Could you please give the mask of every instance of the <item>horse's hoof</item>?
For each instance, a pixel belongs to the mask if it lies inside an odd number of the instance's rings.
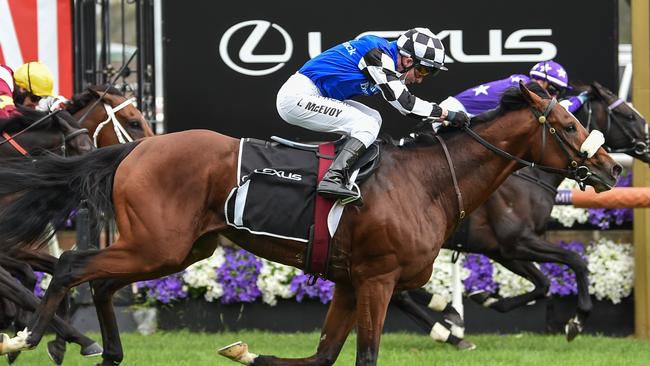
[[[245,365],[251,365],[254,361],[257,356],[258,355],[248,352],[248,345],[240,341],[234,343],[224,347],[218,350],[219,354],[234,361],[239,362]]]
[[[82,348],[80,352],[81,355],[85,357],[92,357],[101,356],[103,352],[103,349],[96,341],[88,346]]]
[[[7,354],[7,360],[9,364],[13,364],[16,360],[20,354],[20,352],[12,352]]]
[[[469,294],[469,298],[479,304],[485,307],[488,307],[498,301],[491,293],[484,291],[476,291],[476,292]]]
[[[565,326],[565,332],[568,343],[569,342],[573,341],[577,336],[577,335],[581,333],[583,329],[583,327],[581,323],[577,318],[578,317],[574,317],[569,320]]]
[[[51,341],[47,343],[47,353],[50,359],[57,365],[61,365],[65,354],[65,343],[63,343],[63,348],[60,343],[56,341]]]
[[[446,322],[461,328],[464,328],[464,321],[460,315],[456,313],[445,313],[444,315],[443,313],[443,318]]]
[[[4,355],[5,353],[5,347],[9,339],[9,337],[7,334],[1,333],[0,334],[0,355]]]
[[[476,345],[473,343],[464,339],[462,339],[456,346],[458,351],[468,351],[476,349]]]

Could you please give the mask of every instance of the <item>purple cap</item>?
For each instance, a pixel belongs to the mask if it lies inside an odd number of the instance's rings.
[[[545,80],[551,83],[557,87],[562,88],[571,89],[568,84],[568,77],[567,73],[564,68],[558,62],[552,61],[544,61],[540,62],[533,66],[529,73],[531,77],[537,79],[541,80]]]

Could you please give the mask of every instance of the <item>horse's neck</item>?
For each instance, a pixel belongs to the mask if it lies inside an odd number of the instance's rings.
[[[463,133],[450,138],[447,144],[453,163],[463,201],[463,209],[467,215],[480,206],[487,198],[516,168],[516,162],[500,157],[480,144],[468,135]],[[448,164],[441,146],[437,145],[433,147],[420,148],[419,153],[403,152],[411,159],[404,159],[404,164],[411,164],[406,170],[413,173],[412,179],[420,180],[423,186],[431,190],[431,202],[418,202],[426,212],[436,206],[445,213],[448,234],[458,221],[459,215],[457,197]],[[527,111],[516,111],[487,123],[476,126],[475,131],[490,143],[515,156],[524,157],[529,153],[532,139],[540,133],[533,123]],[[530,121],[527,129],[521,121]]]

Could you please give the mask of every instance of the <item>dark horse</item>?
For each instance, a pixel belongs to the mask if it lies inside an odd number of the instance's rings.
[[[90,87],[83,92],[76,95],[65,105],[65,110],[77,119],[85,115],[87,110],[92,109],[84,118],[81,125],[87,130],[86,135],[94,136],[94,143],[98,148],[120,143],[120,138],[135,140],[147,137],[154,136],[152,130],[140,111],[133,105],[132,99],[128,99],[118,90],[111,87],[98,85]],[[15,278],[20,278],[25,287],[32,289],[35,284],[35,271],[52,274],[58,258],[47,254],[27,249],[16,249],[0,255],[0,265],[9,271]],[[13,322],[16,329],[22,329],[29,314],[25,310],[34,310],[34,306],[20,307],[15,304],[25,304],[25,298],[30,297],[32,302],[35,300],[31,294],[26,294],[24,288],[19,290],[6,291],[0,291],[0,296],[7,296],[0,299],[4,304],[4,317],[0,321],[5,324]],[[101,353],[101,347],[87,338],[71,337],[66,332],[57,333],[57,339],[48,343],[48,352],[52,360],[58,364],[62,363],[67,341],[82,340],[75,342],[82,344],[82,355],[89,356]],[[57,314],[63,319],[68,319],[68,304],[65,300]],[[0,272],[0,280],[6,280],[14,286],[19,285],[13,279]],[[9,355],[9,363],[13,362],[17,356],[17,352]],[[97,128],[105,122],[107,128],[100,133]],[[79,127],[76,120],[71,120],[75,125]],[[101,103],[93,103],[99,98]]]
[[[103,366],[122,362],[123,353],[112,305],[112,295],[118,289],[130,283],[175,273],[212,254],[222,235],[259,256],[299,268],[305,268],[305,247],[303,243],[253,235],[228,226],[224,217],[224,202],[236,181],[239,140],[213,132],[198,130],[157,136],[134,143],[99,149],[82,157],[65,160],[54,156],[31,164],[9,163],[0,167],[0,246],[1,250],[41,243],[47,222],[61,223],[82,197],[88,198],[98,211],[114,214],[120,235],[114,244],[102,250],[67,251],[59,259],[53,278],[34,320],[27,329],[13,338],[1,336],[0,353],[32,348],[38,344],[56,308],[71,287],[90,280],[104,340]],[[253,355],[242,342],[223,349],[221,353],[246,364],[259,365],[329,365],[334,363],[352,327],[357,324],[357,365],[375,365],[388,303],[394,291],[421,287],[430,277],[433,263],[442,245],[457,224],[460,210],[473,211],[526,159],[564,172],[594,186],[598,192],[612,188],[622,169],[594,140],[573,116],[555,102],[532,93],[523,84],[503,96],[500,109],[463,133],[459,132],[447,138],[464,204],[459,208],[450,170],[440,144],[427,144],[405,149],[385,145],[382,166],[364,185],[365,206],[347,207],[333,242],[328,276],[336,285],[316,354],[299,360]],[[20,221],[25,212],[39,212],[40,225],[21,226]],[[541,157],[542,135],[550,135]],[[488,142],[491,149],[500,148],[494,155],[485,148]]]
[[[483,254],[534,284],[534,288],[530,292],[509,298],[502,298],[486,293],[474,293],[470,297],[483,305],[501,312],[506,312],[548,295],[550,283],[547,277],[532,262],[556,262],[568,265],[576,274],[578,295],[577,314],[566,325],[565,332],[569,341],[582,331],[584,323],[592,308],[592,304],[588,289],[588,277],[587,264],[577,253],[562,248],[543,239],[555,200],[556,189],[565,176],[545,172],[538,169],[524,168],[512,175],[468,218],[469,232],[465,244],[459,246],[457,240],[449,240],[442,247],[463,252]],[[576,92],[587,91],[589,99],[575,114],[578,120],[590,131],[596,129],[604,132],[605,146],[609,151],[622,152],[650,164],[650,136],[647,122],[636,110],[595,81],[592,85],[576,86]],[[401,308],[414,316],[431,329],[436,322],[406,294],[401,294],[397,299]],[[449,308],[445,300],[439,300],[440,296],[434,295],[427,298],[418,293],[414,296],[439,311]],[[445,317],[450,319],[449,323],[463,325],[452,308],[451,312],[444,310]]]
[[[77,156],[91,151],[93,146],[86,129],[80,127],[77,122],[69,113],[62,111],[48,117],[45,113],[19,107],[20,116],[0,121],[0,129],[4,138],[0,142],[0,159],[14,159],[19,155],[31,160],[46,152],[70,156]],[[32,265],[39,271],[54,267],[40,260],[43,255],[35,253],[31,262],[27,263],[17,259],[6,250],[0,256],[0,299],[2,306],[0,321],[4,328],[12,323],[20,330],[25,326],[27,314],[21,310],[35,311],[39,301],[28,288],[33,289],[35,281]],[[55,317],[52,325],[63,341],[75,342],[82,346],[82,354],[96,354],[102,350],[95,342],[77,331],[59,317]],[[48,352],[56,359],[57,353],[52,344],[48,344]],[[29,225],[30,214],[24,218],[23,224]],[[12,354],[9,359],[10,363],[14,361],[17,354]],[[15,279],[19,278],[25,287]],[[64,311],[58,313],[63,316]],[[66,304],[60,308],[65,309]]]

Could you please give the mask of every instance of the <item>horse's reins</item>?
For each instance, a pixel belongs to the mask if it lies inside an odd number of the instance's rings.
[[[126,100],[114,108],[106,103],[102,103],[107,114],[107,119],[99,123],[93,135],[93,142],[97,147],[97,138],[100,132],[106,124],[112,121],[114,130],[119,142],[122,144],[133,141],[133,139],[115,116],[115,113],[119,111],[130,104],[132,104],[136,101],[133,97]]]
[[[566,169],[560,169],[531,162],[511,154],[498,148],[487,141],[475,132],[466,124],[460,127],[479,143],[496,154],[507,159],[515,161],[527,167],[536,168],[552,173],[561,174],[577,181],[580,188],[584,190],[586,186],[585,181],[591,176],[602,181],[602,180],[597,174],[593,174],[589,168],[584,163],[588,157],[588,153],[580,151],[573,147],[548,123],[547,118],[557,103],[557,99],[553,98],[546,107],[544,111],[540,113],[537,109],[531,107],[532,112],[542,126],[542,154],[545,143],[545,135],[547,131],[554,137],[559,146],[567,157],[569,161]],[[579,162],[572,158],[569,149],[581,157],[581,161]]]
[[[27,150],[15,139],[21,135],[42,123],[44,121],[50,118],[54,118],[61,110],[57,110],[44,116],[17,133],[13,135],[8,134],[7,132],[3,131],[2,134],[5,140],[0,142],[0,146],[6,143],[8,143],[22,155],[29,158],[31,156]],[[76,137],[81,134],[88,134],[88,130],[85,128],[80,128],[68,135],[61,133],[62,137],[62,144],[60,148],[62,153],[64,157],[66,153],[66,143],[70,140]]]
[[[650,133],[648,124],[645,125],[645,135],[643,141],[634,136],[632,132],[630,132],[629,127],[620,121],[615,114],[617,107],[626,102],[619,98],[607,107],[607,112],[608,118],[606,132],[607,133],[611,127],[611,121],[614,121],[614,123],[631,142],[632,146],[628,148],[614,149],[610,149],[610,152],[623,153],[633,153],[637,155],[643,155],[650,152]]]

